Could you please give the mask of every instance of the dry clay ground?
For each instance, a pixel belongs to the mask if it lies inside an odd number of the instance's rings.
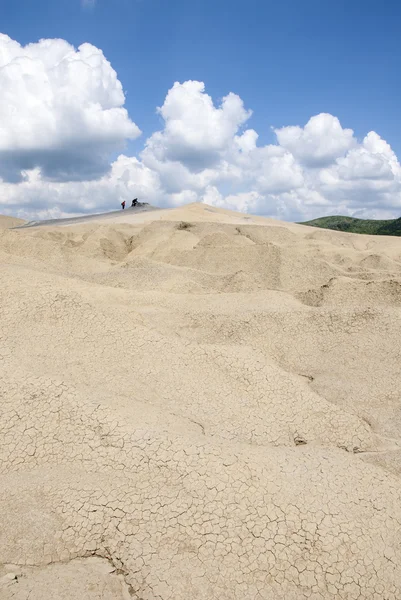
[[[178,209],[138,215],[127,213],[106,222],[99,218],[84,225],[7,230],[17,222],[3,218],[0,223],[0,466],[0,600],[329,600],[392,600],[401,599],[401,240],[325,231],[217,210],[201,204]]]

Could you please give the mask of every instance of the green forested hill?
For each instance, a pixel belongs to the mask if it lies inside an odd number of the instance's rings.
[[[328,216],[301,223],[302,224],[316,227],[348,232],[365,234],[401,236],[401,218],[390,220],[367,220],[344,216]]]

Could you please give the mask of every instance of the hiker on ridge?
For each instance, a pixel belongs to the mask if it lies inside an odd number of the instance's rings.
[[[125,201],[125,199],[122,203],[121,201],[121,206],[124,211],[125,208],[125,203],[126,205]]]
[[[135,207],[138,203],[138,198],[136,198],[132,200],[132,202],[131,207]]]

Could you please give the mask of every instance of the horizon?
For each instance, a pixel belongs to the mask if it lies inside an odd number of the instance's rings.
[[[90,223],[93,218],[100,217],[106,217],[110,215],[124,215],[128,212],[136,212],[141,213],[140,207],[146,205],[144,211],[153,210],[159,211],[179,209],[193,206],[202,205],[205,209],[209,208],[213,208],[231,213],[232,212],[240,215],[245,214],[251,215],[242,211],[211,206],[201,202],[191,202],[175,207],[160,207],[144,202],[139,204],[139,209],[128,205],[123,210],[120,206],[119,210],[114,208],[103,212],[96,212],[72,214],[64,217],[52,219],[30,219],[23,220],[25,224],[12,227],[16,229],[44,225],[56,225],[63,222],[71,222],[67,224]],[[386,223],[401,220],[401,215],[392,219],[363,219],[346,215],[335,214],[317,217],[304,221],[288,221],[282,220],[283,223],[305,225],[326,219],[354,219],[354,221],[382,223]],[[267,217],[253,212],[253,216],[271,219],[281,222],[277,217]],[[12,215],[5,215],[11,218],[19,218]],[[362,233],[364,232],[351,231],[348,233]],[[322,228],[332,229],[329,225]],[[338,231],[347,231],[341,229]]]

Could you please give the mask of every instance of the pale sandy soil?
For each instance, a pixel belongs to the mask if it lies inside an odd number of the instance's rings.
[[[0,216],[0,230],[9,228],[16,227],[23,225],[25,221],[24,220],[13,217],[8,217],[1,215]]]
[[[199,204],[178,209],[95,219],[85,224],[9,230],[18,222],[0,218],[0,515],[0,600],[286,600],[399,600],[401,591],[401,239],[331,232],[232,213]]]

